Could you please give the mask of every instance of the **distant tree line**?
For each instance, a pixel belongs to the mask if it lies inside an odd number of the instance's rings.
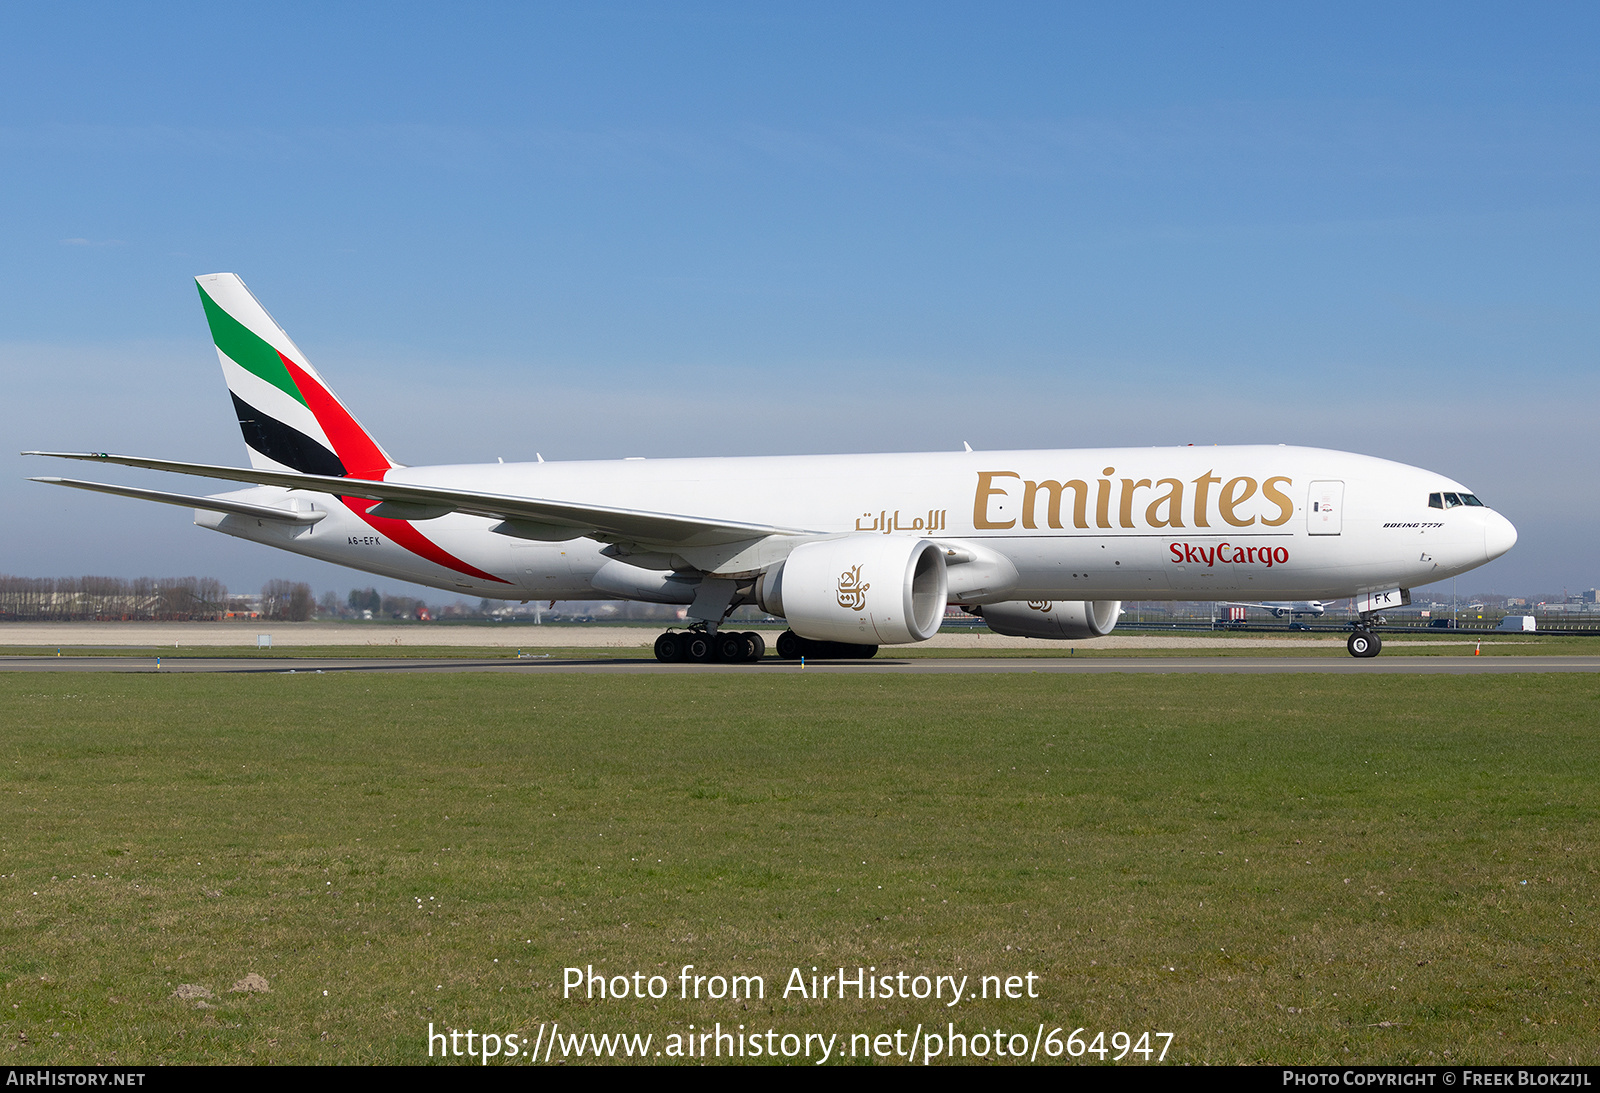
[[[336,610],[336,601],[330,601],[331,593],[324,597],[324,613],[356,618],[367,617],[368,612],[372,618],[425,619],[432,617],[426,601],[412,597],[382,595],[374,588],[350,590],[344,611]]]
[[[307,583],[282,580],[271,580],[263,587],[260,614],[263,618],[287,621],[307,621],[314,613],[316,605],[311,588]]]
[[[329,590],[318,600],[307,583],[284,580],[268,581],[259,595],[232,593],[216,579],[195,577],[126,579],[110,577],[34,578],[0,575],[0,621],[197,621],[241,617],[300,622],[318,617],[326,619],[461,620],[530,615],[539,607],[550,620],[661,620],[681,617],[681,608],[647,603],[563,601],[555,611],[541,605],[519,607],[486,599],[433,606],[416,597],[382,594],[374,588],[352,589],[344,596]]]
[[[0,575],[0,620],[37,621],[118,620],[204,620],[222,618],[228,611],[228,590],[216,579],[191,577],[126,579],[109,577],[31,578]]]

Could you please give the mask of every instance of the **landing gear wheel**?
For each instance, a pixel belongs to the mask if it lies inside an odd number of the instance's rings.
[[[678,634],[667,632],[660,635],[656,640],[654,646],[654,652],[657,660],[664,663],[676,662],[683,659],[681,647]]]
[[[1363,630],[1355,630],[1347,640],[1347,648],[1351,656],[1359,658],[1369,658],[1376,657],[1381,650],[1381,639],[1376,635]]]
[[[682,659],[690,661],[703,663],[713,661],[715,653],[712,641],[703,632],[689,631],[679,635],[681,643]]]
[[[750,647],[750,663],[758,662],[764,657],[766,650],[766,644],[763,636],[758,632],[745,632],[744,636]]]
[[[775,643],[778,656],[787,660],[798,660],[802,658],[822,660],[870,659],[879,651],[876,645],[805,639],[790,630],[780,634]]]
[[[749,661],[751,648],[746,636],[742,633],[732,631],[718,634],[714,642],[718,659],[726,663],[736,663]]]

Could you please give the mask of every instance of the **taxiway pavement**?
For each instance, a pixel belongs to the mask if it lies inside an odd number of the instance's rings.
[[[1600,656],[1420,656],[1386,655],[1371,659],[1332,657],[959,657],[899,658],[880,656],[870,660],[792,662],[769,656],[756,664],[659,663],[652,659],[463,658],[459,659],[354,657],[260,658],[167,658],[141,657],[44,656],[0,657],[0,672],[223,673],[444,672],[639,674],[696,673],[732,674],[773,673],[917,674],[1114,673],[1149,674],[1441,674],[1462,675],[1569,672],[1600,673]]]

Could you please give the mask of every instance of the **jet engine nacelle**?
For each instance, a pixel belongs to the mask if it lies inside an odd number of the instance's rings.
[[[793,631],[803,638],[868,645],[901,644],[926,640],[939,631],[949,592],[943,552],[930,540],[902,536],[858,535],[804,544],[794,549],[782,563],[765,571],[758,585],[758,601],[763,610],[786,619]]]
[[[1011,636],[1052,639],[1087,639],[1109,635],[1121,615],[1120,601],[1007,601],[972,609],[973,613],[979,615],[995,633]]]

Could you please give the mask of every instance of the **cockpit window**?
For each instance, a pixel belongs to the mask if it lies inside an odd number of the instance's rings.
[[[1428,507],[1436,509],[1443,509],[1444,505],[1442,499],[1442,493],[1430,493],[1428,499]]]
[[[1460,494],[1461,498],[1464,503],[1469,506],[1480,507],[1486,507],[1475,495],[1467,494]]]
[[[1458,494],[1448,492],[1443,495],[1444,502],[1447,509],[1461,506],[1463,503]]]

